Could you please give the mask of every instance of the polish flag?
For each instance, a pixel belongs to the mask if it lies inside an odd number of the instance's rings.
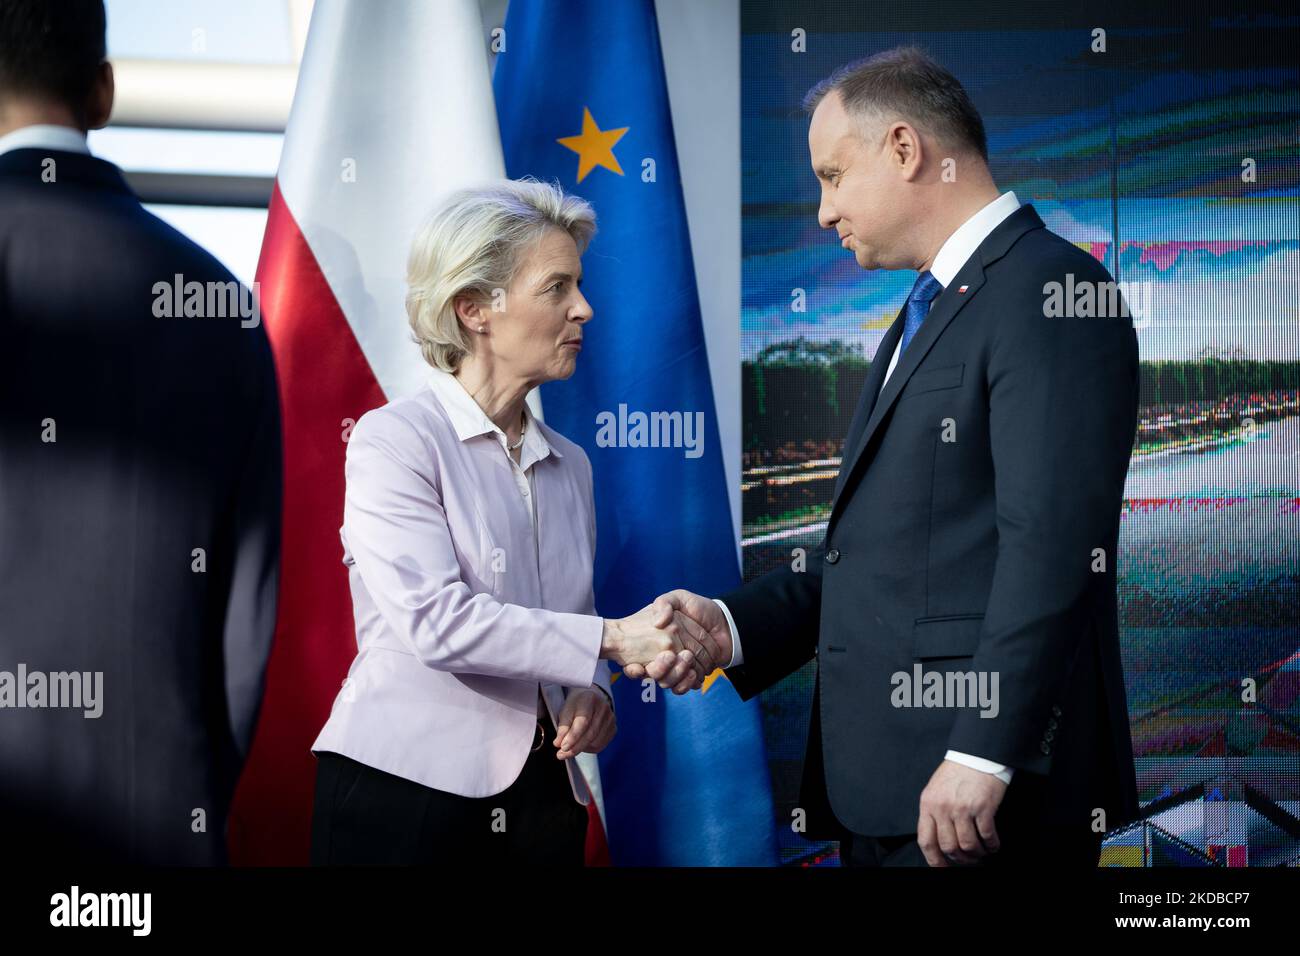
[[[316,0],[312,16],[256,274],[264,320],[274,353],[281,392],[284,451],[284,512],[278,620],[257,732],[232,808],[228,837],[231,862],[237,865],[303,865],[308,861],[315,763],[309,748],[325,721],[356,649],[352,611],[339,534],[343,513],[345,443],[352,425],[365,411],[423,388],[430,371],[411,339],[404,306],[406,257],[416,228],[438,201],[452,190],[505,176],[484,27],[477,0],[377,4],[353,0]],[[587,862],[608,861],[597,802],[592,803]],[[582,754],[581,765],[595,795],[600,791],[595,758]]]

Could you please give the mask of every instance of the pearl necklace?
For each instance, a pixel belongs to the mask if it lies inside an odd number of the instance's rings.
[[[526,416],[523,416],[520,435],[517,441],[512,444],[507,442],[508,449],[512,451],[521,447],[526,433],[527,421]]]

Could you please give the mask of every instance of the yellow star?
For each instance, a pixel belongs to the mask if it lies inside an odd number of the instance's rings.
[[[701,693],[707,693],[711,686],[716,680],[721,679],[726,680],[727,678],[724,670],[719,667],[705,678],[701,688]]]
[[[705,678],[700,689],[701,693],[706,693],[714,682],[718,679],[728,679],[723,669],[717,668]],[[611,685],[624,676],[621,670],[612,674],[611,679]]]
[[[623,172],[611,148],[627,133],[628,127],[601,131],[597,125],[588,108],[584,106],[583,129],[581,136],[564,137],[557,139],[558,143],[579,154],[580,159],[577,179],[579,183],[597,166],[601,166],[623,176]]]

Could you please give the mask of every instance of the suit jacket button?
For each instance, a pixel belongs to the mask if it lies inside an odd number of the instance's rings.
[[[840,557],[840,552],[836,549],[830,549],[825,556],[825,562],[829,564],[833,564],[837,563]]]
[[[1040,751],[1046,755],[1050,754],[1051,750],[1050,744],[1046,741],[1040,742]]]
[[[1060,707],[1054,704],[1051,709],[1051,713],[1056,717],[1060,717],[1062,715],[1062,711]]]
[[[1054,732],[1050,729],[1045,732],[1044,736],[1044,740],[1049,742],[1054,739]]]
[[[1048,730],[1055,730],[1058,726],[1058,721],[1054,718],[1049,720],[1048,725]]]

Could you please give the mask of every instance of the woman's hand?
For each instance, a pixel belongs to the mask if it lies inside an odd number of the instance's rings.
[[[600,653],[599,657],[611,660],[623,667],[635,664],[648,664],[658,659],[661,665],[671,666],[681,645],[675,622],[662,629],[654,625],[655,610],[652,604],[633,614],[621,619],[605,619]]]
[[[599,753],[612,739],[616,731],[616,720],[606,693],[594,687],[569,692],[557,721],[557,734],[554,744],[558,748],[557,759],[568,759],[582,752]]]

